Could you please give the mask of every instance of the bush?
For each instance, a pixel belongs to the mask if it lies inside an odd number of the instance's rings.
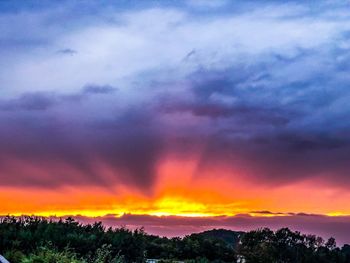
[[[10,250],[6,252],[5,251],[4,255],[7,260],[9,260],[9,262],[22,262],[25,257],[25,256],[21,251],[17,250]]]
[[[86,261],[78,259],[75,253],[72,252],[67,249],[61,252],[59,252],[56,250],[43,247],[39,248],[37,252],[35,253],[30,254],[28,257],[24,258],[20,261],[18,262],[25,263],[86,263]]]
[[[96,254],[93,258],[89,260],[89,263],[123,263],[124,261],[124,257],[118,255],[114,257],[112,255],[112,247],[111,245],[104,244],[101,248],[97,249]]]

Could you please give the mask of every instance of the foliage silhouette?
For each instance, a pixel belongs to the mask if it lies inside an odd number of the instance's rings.
[[[275,231],[265,228],[245,233],[221,229],[208,231],[179,238],[167,238],[146,234],[142,228],[132,231],[125,228],[106,228],[99,222],[83,225],[71,218],[56,220],[52,220],[36,217],[8,217],[0,219],[0,252],[12,263],[115,263],[144,262],[147,258],[160,260],[164,262],[184,261],[189,262],[235,262],[258,263],[350,263],[350,245],[344,245],[341,249],[337,246],[334,238],[325,241],[321,238],[313,235],[304,235],[298,232],[294,232],[286,228]]]

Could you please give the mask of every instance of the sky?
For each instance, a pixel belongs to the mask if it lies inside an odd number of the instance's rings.
[[[15,1],[3,0],[0,4],[0,215],[75,216],[86,222],[97,219],[113,225],[143,226],[152,233],[174,236],[216,227],[244,230],[267,226],[273,228],[285,226],[326,236],[334,235],[342,242],[350,242],[350,134],[350,62],[350,2],[344,0],[304,1],[213,0],[117,1]]]

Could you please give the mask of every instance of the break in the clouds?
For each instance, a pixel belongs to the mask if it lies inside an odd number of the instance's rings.
[[[29,4],[18,1],[2,1],[0,5],[0,86],[0,181],[2,186],[32,186],[48,188],[64,186],[95,185],[127,185],[149,191],[159,176],[157,168],[165,157],[173,154],[187,158],[195,157],[198,163],[194,176],[201,176],[202,172],[216,166],[224,167],[232,171],[232,181],[238,172],[253,181],[269,184],[282,184],[313,178],[343,186],[349,183],[350,129],[349,113],[350,6],[344,1],[323,1],[316,3],[296,1],[245,1],[127,2],[121,1],[115,4],[91,1],[87,3],[53,1]]]

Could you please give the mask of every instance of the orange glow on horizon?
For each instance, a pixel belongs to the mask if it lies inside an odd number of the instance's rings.
[[[322,214],[330,216],[350,215],[350,209],[346,200],[350,199],[350,195],[341,189],[333,188],[311,181],[299,182],[282,186],[273,187],[249,181],[244,177],[221,168],[209,169],[205,172],[201,171],[201,176],[196,176],[196,160],[180,160],[172,158],[159,164],[157,181],[151,193],[146,194],[139,190],[125,185],[114,186],[113,190],[100,187],[66,187],[53,190],[46,189],[0,187],[0,198],[1,203],[0,210],[0,215],[23,215],[54,216],[81,215],[91,217],[97,217],[112,214],[119,217],[125,214],[163,216],[207,217],[216,216],[232,216],[240,214],[248,214],[252,216],[288,216],[288,213],[302,213]],[[275,213],[265,213],[260,211],[270,211]]]

